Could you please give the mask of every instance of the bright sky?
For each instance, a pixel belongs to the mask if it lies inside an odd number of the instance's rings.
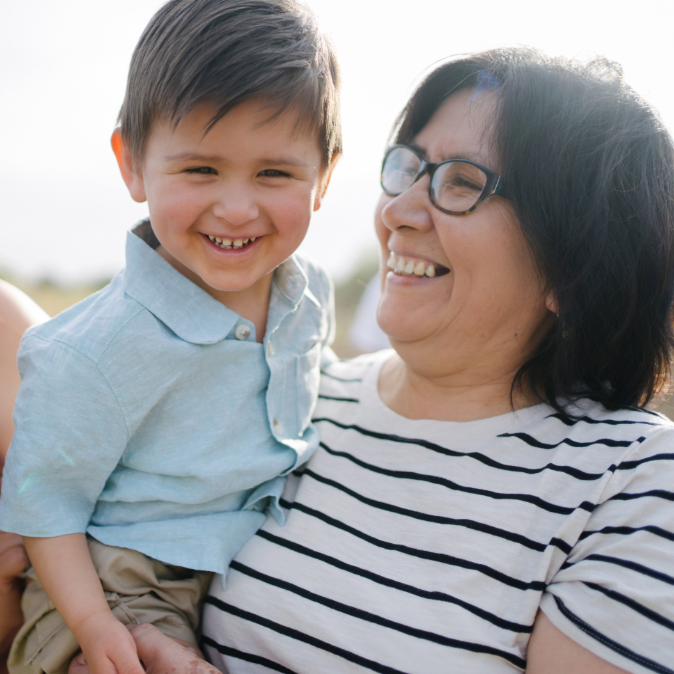
[[[129,59],[138,37],[162,0],[3,0],[0,4],[0,148],[0,268],[33,279],[47,274],[69,283],[113,275],[123,264],[125,230],[146,214],[146,208],[131,201],[120,178],[108,143],[123,96]],[[344,74],[343,107],[345,154],[336,171],[322,210],[316,215],[303,247],[340,279],[375,245],[371,218],[378,195],[379,164],[393,120],[420,77],[433,63],[452,55],[503,46],[530,45],[553,55],[602,55],[622,63],[627,81],[659,110],[668,127],[674,131],[674,89],[671,70],[674,63],[674,2],[670,0],[560,0],[553,2],[522,0],[441,1],[433,0],[307,0],[336,45]]]

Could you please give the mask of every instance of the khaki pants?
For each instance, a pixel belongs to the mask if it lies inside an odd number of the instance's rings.
[[[151,623],[167,635],[196,645],[203,599],[208,589],[212,575],[208,572],[197,572],[179,567],[167,565],[147,557],[136,551],[104,545],[91,537],[87,537],[92,558],[113,614],[124,624]],[[44,591],[35,574],[31,572],[22,600],[25,622],[13,642],[8,660],[9,674],[67,674],[70,662],[80,649],[76,639],[67,627]]]

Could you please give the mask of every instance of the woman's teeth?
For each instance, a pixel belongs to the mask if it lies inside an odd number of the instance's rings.
[[[225,238],[220,238],[209,235],[207,235],[208,239],[220,248],[227,249],[239,249],[244,247],[255,241],[257,237],[253,237],[242,239],[235,239],[233,240]]]
[[[447,268],[438,266],[437,270],[435,264],[426,262],[422,260],[407,258],[397,255],[392,250],[386,266],[396,274],[406,276],[429,277],[431,278],[437,275],[442,275],[449,272]]]

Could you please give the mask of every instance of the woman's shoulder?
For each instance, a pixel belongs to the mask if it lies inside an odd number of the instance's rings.
[[[582,399],[564,407],[566,415],[553,410],[547,418],[560,424],[567,429],[569,437],[591,436],[605,438],[605,444],[617,447],[625,447],[629,445],[658,444],[662,442],[671,442],[674,431],[674,423],[663,414],[644,408],[634,407],[609,410],[600,403],[589,399]]]

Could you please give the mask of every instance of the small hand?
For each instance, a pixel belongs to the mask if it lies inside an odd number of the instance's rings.
[[[221,674],[218,670],[196,655],[192,648],[187,648],[163,634],[156,628],[149,624],[141,624],[128,627],[137,647],[138,654],[145,667],[146,674]],[[69,674],[89,674],[86,658],[81,653],[72,662],[69,669]]]
[[[87,663],[90,674],[144,674],[144,670],[141,665],[134,640],[128,630],[113,615],[110,611],[105,610],[88,617],[76,628],[76,635],[81,646]]]

